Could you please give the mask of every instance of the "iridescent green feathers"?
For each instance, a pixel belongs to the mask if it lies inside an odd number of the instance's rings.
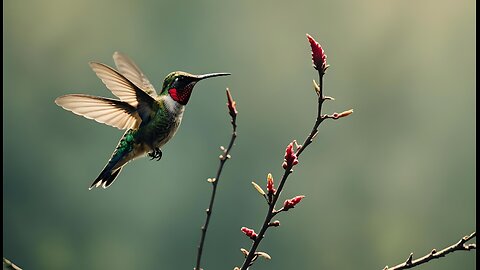
[[[81,94],[73,94],[61,96],[55,100],[56,104],[78,115],[121,129],[127,130],[117,146],[106,166],[90,187],[101,187],[106,188],[111,185],[125,164],[136,158],[147,154],[153,158],[161,159],[162,154],[161,147],[173,137],[179,127],[183,115],[184,107],[188,102],[194,86],[197,82],[206,78],[229,75],[228,73],[213,73],[201,75],[195,75],[179,71],[171,73],[165,78],[161,92],[157,94],[154,87],[134,62],[123,54],[115,52],[113,56],[118,71],[104,64],[95,62],[89,63],[92,69],[105,85],[118,99],[114,99]]]
[[[112,184],[117,176],[122,171],[123,166],[118,166],[119,163],[122,163],[122,159],[123,159],[131,153],[134,148],[135,144],[135,136],[136,130],[130,129],[123,135],[109,161],[97,178],[93,182],[89,188],[90,191],[94,187],[101,187],[106,188]]]

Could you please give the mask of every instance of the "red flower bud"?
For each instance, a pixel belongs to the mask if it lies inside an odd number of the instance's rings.
[[[267,176],[267,188],[268,194],[272,195],[275,194],[276,190],[274,187],[274,183],[273,178],[270,172]]]
[[[326,55],[320,44],[312,37],[308,34],[307,33],[307,37],[311,47],[312,55],[312,60],[314,68],[321,71],[325,73],[326,68],[328,67],[326,61],[327,56]]]
[[[293,143],[296,143],[296,141],[294,141],[288,145],[286,149],[285,154],[284,161],[282,165],[284,169],[285,169],[290,166],[292,166],[292,167],[297,164],[298,164],[298,160],[296,154],[293,149]]]
[[[292,208],[302,200],[305,196],[301,195],[303,196],[297,196],[289,200],[285,200],[283,208],[284,211],[288,211],[288,209]]]
[[[242,227],[241,230],[244,234],[253,240],[255,240],[257,236],[258,235],[254,232],[255,231],[246,227]]]
[[[238,112],[236,108],[236,103],[233,99],[228,88],[227,89],[226,91],[227,95],[227,106],[229,110],[229,113],[232,117],[233,119],[238,113]]]

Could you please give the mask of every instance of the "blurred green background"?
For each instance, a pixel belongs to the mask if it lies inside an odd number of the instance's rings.
[[[243,262],[240,247],[249,248],[250,242],[239,230],[243,226],[259,229],[267,207],[249,183],[253,180],[263,185],[268,172],[279,182],[285,146],[293,139],[304,140],[314,121],[317,101],[311,83],[318,76],[311,66],[310,49],[304,33],[313,35],[326,50],[330,67],[325,78],[325,93],[337,99],[324,105],[325,114],[352,108],[355,114],[340,121],[324,121],[317,139],[304,154],[286,186],[282,200],[303,193],[307,198],[295,209],[278,217],[283,226],[269,231],[260,249],[269,253],[273,259],[267,262],[259,260],[254,269],[379,269],[402,262],[412,251],[418,256],[453,243],[476,228],[475,107],[475,1],[382,1],[70,1],[48,0],[44,1],[4,1],[3,132],[3,255],[25,269],[192,269],[211,188],[206,179],[214,176],[218,165],[219,145],[227,145],[230,134],[229,117],[226,108],[225,88],[229,86],[238,105],[238,139],[221,180],[202,265],[206,269],[232,269]],[[104,166],[123,132],[72,114],[55,105],[53,100],[62,94],[79,93],[113,97],[87,65],[93,60],[113,65],[112,55],[117,49],[133,58],[158,89],[165,75],[176,69],[194,73],[231,72],[233,76],[205,81],[196,86],[181,127],[175,138],[163,149],[164,157],[159,163],[143,157],[128,165],[110,189],[88,191],[88,187]],[[425,269],[475,269],[475,253],[459,252],[421,267]]]

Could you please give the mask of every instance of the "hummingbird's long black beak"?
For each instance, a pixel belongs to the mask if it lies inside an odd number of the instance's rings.
[[[210,73],[208,74],[198,75],[196,76],[198,80],[202,80],[208,78],[223,76],[232,75],[229,73]]]

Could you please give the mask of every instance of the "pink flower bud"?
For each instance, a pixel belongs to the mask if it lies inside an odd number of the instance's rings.
[[[293,149],[293,143],[295,142],[296,144],[296,141],[294,141],[293,142],[288,145],[286,149],[285,154],[284,161],[282,165],[284,169],[285,169],[290,166],[292,167],[297,164],[298,164],[298,160],[296,154]]]
[[[302,200],[305,196],[301,195],[303,196],[297,196],[289,200],[285,200],[283,208],[284,211],[288,211],[291,207],[292,208]]]
[[[246,227],[242,227],[241,230],[244,234],[253,240],[255,240],[257,236],[258,235],[254,232],[255,231]]]
[[[267,188],[268,194],[272,195],[275,194],[276,190],[274,187],[274,183],[273,178],[270,172],[267,176]]]
[[[228,88],[227,89],[226,91],[227,95],[227,106],[229,110],[229,114],[233,117],[235,117],[238,113],[237,109],[236,108],[236,103],[233,99]]]
[[[308,34],[307,33],[307,37],[311,47],[312,55],[312,60],[314,68],[325,73],[325,71],[327,67],[326,59],[327,57],[324,51],[319,43],[312,37]]]

